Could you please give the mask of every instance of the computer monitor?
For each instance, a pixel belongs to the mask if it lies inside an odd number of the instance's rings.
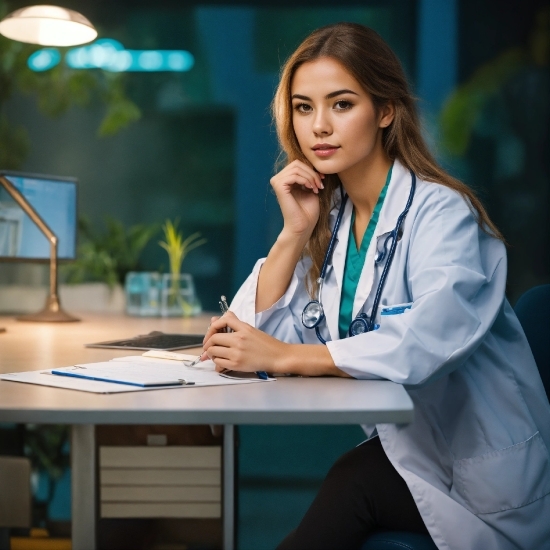
[[[58,260],[74,260],[76,256],[77,221],[77,180],[73,178],[46,175],[30,174],[0,170],[0,176],[4,176],[23,196],[58,238]],[[0,261],[50,261],[50,244],[47,238],[4,188],[0,185]]]

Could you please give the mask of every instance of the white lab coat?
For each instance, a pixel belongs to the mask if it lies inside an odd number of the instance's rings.
[[[323,333],[335,365],[357,379],[386,379],[405,385],[415,407],[414,421],[409,425],[380,424],[376,427],[388,458],[407,483],[430,534],[440,550],[550,550],[550,407],[534,360],[521,327],[505,296],[507,264],[504,244],[480,231],[470,208],[459,194],[444,186],[419,180],[382,296],[381,307],[412,304],[403,314],[378,316],[379,330],[340,340],[338,330],[339,305],[352,209],[351,200],[347,203],[322,295],[327,320]],[[269,309],[255,315],[256,282],[264,260],[259,260],[230,306],[240,319],[288,343],[320,344],[313,330],[304,329],[300,319],[303,308],[310,299],[303,284],[310,260],[300,260],[285,295]],[[355,297],[353,317],[360,311],[369,313],[383,265],[375,266],[374,258],[406,204],[411,184],[411,174],[396,160],[387,194],[367,255]],[[331,214],[334,224],[337,204]]]

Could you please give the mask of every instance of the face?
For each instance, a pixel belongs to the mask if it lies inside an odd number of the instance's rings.
[[[302,151],[317,171],[326,174],[342,174],[369,162],[378,154],[383,154],[381,138],[382,128],[388,126],[393,118],[393,110],[386,108],[377,114],[369,94],[365,92],[359,83],[340,63],[331,58],[321,58],[302,65],[296,70],[291,85],[294,130]]]

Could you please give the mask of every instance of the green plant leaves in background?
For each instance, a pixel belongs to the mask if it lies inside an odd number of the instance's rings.
[[[133,102],[125,98],[120,98],[114,101],[111,101],[108,105],[106,114],[102,121],[98,131],[98,136],[104,137],[116,134],[122,129],[141,118],[141,111]]]
[[[4,169],[16,169],[20,167],[25,159],[30,148],[30,143],[27,132],[22,126],[10,125],[6,118],[0,114],[0,167]]]
[[[111,288],[118,283],[123,284],[127,273],[138,269],[140,255],[144,248],[151,239],[160,230],[160,224],[138,224],[127,228],[119,221],[111,217],[105,217],[106,230],[101,233],[97,233],[92,230],[91,225],[86,218],[79,218],[79,228],[80,242],[77,252],[77,259],[72,263],[62,267],[62,273],[67,283],[73,284],[87,282],[103,282],[108,284]]]
[[[27,66],[27,60],[32,53],[40,49],[39,46],[20,43],[6,38],[0,35],[0,168],[9,169],[21,169],[31,145],[25,128],[11,126],[3,111],[7,102],[16,90],[35,96],[40,112],[46,116],[55,118],[62,115],[73,106],[84,108],[92,105],[96,101],[101,101],[106,107],[105,115],[97,130],[98,137],[111,136],[141,118],[141,112],[138,106],[127,97],[125,89],[125,75],[106,72],[102,70],[77,70],[69,68],[62,60],[55,68],[42,72],[34,72]],[[7,3],[0,0],[0,17],[9,12]],[[67,49],[61,48],[62,58]]]
[[[174,277],[179,275],[183,261],[190,251],[206,243],[206,239],[202,238],[199,232],[194,233],[185,239],[183,233],[178,230],[179,218],[173,222],[168,219],[163,226],[165,241],[160,241],[159,245],[167,251],[169,258],[170,272]]]
[[[442,131],[443,145],[449,153],[456,155],[463,155],[468,147],[472,133],[480,115],[488,101],[496,94],[503,84],[527,64],[528,59],[524,51],[520,48],[514,48],[505,52],[490,62],[477,69],[470,79],[456,89],[446,102],[440,116],[440,126]]]

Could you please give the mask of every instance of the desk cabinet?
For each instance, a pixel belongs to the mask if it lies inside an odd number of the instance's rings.
[[[212,433],[210,426],[174,426],[96,425],[98,518],[98,550],[124,549],[143,550],[190,548],[196,546],[202,549],[221,549],[223,544],[222,490],[223,486],[223,437]]]

